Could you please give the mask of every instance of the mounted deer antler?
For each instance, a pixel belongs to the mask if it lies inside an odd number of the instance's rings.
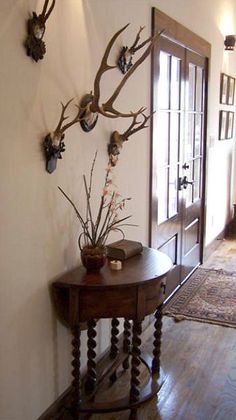
[[[107,61],[111,50],[118,36],[126,29],[129,24],[128,24],[122,28],[112,37],[107,46],[104,54],[99,68],[95,78],[94,85],[94,93],[90,95],[90,99],[86,94],[84,105],[86,105],[85,111],[83,116],[84,118],[81,124],[82,128],[86,131],[90,130],[87,120],[90,116],[91,119],[91,113],[96,114],[100,114],[109,118],[128,117],[132,117],[143,113],[144,109],[143,107],[135,112],[126,113],[120,112],[115,109],[113,105],[123,87],[127,81],[141,63],[147,58],[151,51],[156,41],[159,37],[160,33],[154,36],[149,38],[140,45],[136,46],[139,40],[140,34],[142,27],[140,30],[133,45],[133,51],[141,48],[149,42],[151,42],[144,52],[140,57],[135,63],[129,71],[123,78],[109,99],[103,104],[99,105],[100,97],[100,84],[102,76],[106,71],[116,68],[116,66],[110,66]]]
[[[32,18],[29,19],[27,25],[27,30],[28,34],[27,38],[25,42],[25,46],[27,51],[27,55],[32,57],[36,62],[43,57],[46,52],[46,48],[45,44],[42,39],[44,35],[46,28],[45,24],[50,15],[51,14],[57,0],[52,0],[52,3],[48,10],[49,0],[45,0],[42,12],[39,16],[34,11],[32,14]]]
[[[94,92],[86,95],[81,101],[80,105],[75,105],[78,109],[76,116],[71,121],[66,124],[63,123],[70,117],[64,115],[66,111],[73,99],[70,99],[66,104],[62,104],[62,109],[60,118],[57,126],[54,131],[46,136],[43,143],[46,159],[46,169],[51,174],[56,168],[57,160],[62,158],[61,154],[65,151],[64,136],[67,129],[79,121],[84,131],[90,131],[96,124],[99,113],[100,114],[109,118],[127,117],[132,117],[133,121],[128,129],[122,135],[116,131],[112,134],[108,150],[111,162],[115,166],[117,158],[124,141],[127,141],[129,137],[138,131],[147,127],[146,124],[150,117],[144,115],[145,108],[143,106],[135,112],[124,113],[119,111],[114,108],[114,103],[128,79],[142,62],[147,58],[151,51],[161,32],[139,44],[140,34],[143,28],[141,27],[132,46],[129,50],[133,53],[142,48],[149,43],[148,47],[134,64],[127,74],[125,74],[113,93],[105,103],[100,104],[100,84],[103,74],[109,70],[116,68],[116,66],[109,66],[108,61],[109,55],[114,44],[118,36],[129,26],[127,25],[122,28],[112,37],[107,46],[100,65],[94,80]],[[42,13],[39,17],[34,13],[38,20],[41,17],[44,24],[52,11],[56,0],[53,0],[51,6],[47,12],[49,0],[45,0]],[[139,115],[143,116],[143,122],[136,121]]]
[[[69,105],[73,100],[72,97],[65,105],[61,102],[62,109],[60,118],[57,126],[55,130],[47,135],[44,140],[43,145],[45,151],[47,163],[46,164],[46,168],[49,173],[52,173],[56,169],[57,159],[62,159],[61,153],[65,151],[65,146],[64,141],[65,131],[73,125],[81,121],[81,109],[79,105],[75,105],[78,109],[77,113],[73,119],[69,123],[62,125],[69,117],[64,115]]]
[[[130,48],[126,46],[127,47],[123,46],[122,48],[117,62],[118,66],[123,74],[125,74],[130,68],[133,65],[132,60],[132,56],[140,49],[144,47],[147,43],[151,41],[152,37],[150,37],[138,45],[138,44],[140,40],[140,35],[143,30],[146,27],[140,27],[140,29],[137,34],[135,40],[133,44]]]
[[[72,121],[62,126],[63,122],[69,118],[69,116],[65,116],[65,112],[69,105],[74,99],[75,98],[71,98],[65,105],[62,103],[61,102],[62,109],[60,118],[57,126],[55,130],[54,131],[54,136],[57,137],[62,137],[63,134],[67,129],[81,120],[81,109],[79,105],[75,105],[78,110],[76,115]]]
[[[109,160],[112,166],[115,166],[118,160],[118,156],[120,153],[124,141],[128,141],[129,137],[131,136],[140,130],[145,129],[143,128],[148,128],[148,125],[146,125],[147,121],[151,118],[153,114],[147,116],[142,112],[143,121],[138,123],[137,119],[139,115],[139,114],[134,115],[133,117],[133,121],[125,132],[121,134],[117,131],[115,131],[111,134],[110,143],[108,144],[108,148]]]
[[[56,0],[52,0],[52,3],[48,11],[47,13],[47,11],[49,0],[45,0],[45,1],[41,15],[39,15],[44,23],[45,25],[45,23],[49,17],[55,5]]]

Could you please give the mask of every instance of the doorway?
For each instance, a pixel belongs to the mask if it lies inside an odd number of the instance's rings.
[[[202,262],[204,227],[205,186],[206,138],[206,116],[208,63],[210,52],[209,44],[158,10],[153,8],[153,33],[164,29],[164,33],[160,36],[160,41],[153,51],[152,62],[152,111],[155,111],[152,123],[152,153],[151,196],[151,246],[164,252],[172,259],[174,267],[167,280],[166,296],[168,297],[197,267]]]

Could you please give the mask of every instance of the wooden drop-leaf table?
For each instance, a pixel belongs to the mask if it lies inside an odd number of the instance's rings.
[[[161,342],[162,308],[165,290],[165,278],[172,265],[171,260],[165,254],[150,248],[144,248],[142,253],[124,261],[121,271],[111,270],[108,262],[99,272],[87,273],[85,267],[79,267],[65,274],[52,284],[52,295],[58,316],[71,330],[73,335],[72,346],[73,364],[72,399],[71,413],[74,419],[79,419],[83,413],[101,413],[131,409],[130,418],[135,419],[138,406],[155,395],[158,390],[158,381],[160,370],[160,348]],[[96,361],[96,321],[105,318],[111,318],[111,342],[109,358],[110,365],[106,372],[109,376],[111,382],[116,381],[116,372],[120,364],[125,371],[130,367],[130,388],[129,395],[117,401],[96,402],[95,398],[97,389],[106,374],[98,372]],[[153,357],[142,354],[140,347],[141,343],[142,323],[146,315],[155,313],[153,348]],[[87,323],[88,346],[87,357],[87,372],[85,378],[81,381],[81,360],[80,345],[81,323]],[[144,363],[150,374],[150,379],[144,388],[140,388],[140,363]],[[121,346],[118,337],[119,331],[118,327],[119,323],[118,318],[124,318],[124,325],[123,342]]]

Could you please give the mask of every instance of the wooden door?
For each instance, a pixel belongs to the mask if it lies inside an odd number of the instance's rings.
[[[183,202],[182,227],[182,252],[181,263],[182,267],[181,274],[181,282],[185,279],[201,261],[202,251],[202,236],[204,220],[204,196],[203,192],[204,174],[203,167],[204,169],[204,135],[205,131],[204,127],[205,121],[205,89],[206,67],[206,59],[186,49],[185,68],[186,75],[185,90],[185,132],[183,138],[184,145],[183,150],[182,178],[179,179],[179,187]]]
[[[159,45],[155,49],[153,56],[152,101],[154,114],[152,126],[152,189],[151,212],[151,246],[168,254],[172,260],[174,267],[167,280],[167,297],[175,290],[201,262],[203,242],[204,206],[204,159],[205,123],[207,61],[205,57],[162,35]]]

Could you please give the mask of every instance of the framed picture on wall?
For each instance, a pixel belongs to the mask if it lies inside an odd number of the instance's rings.
[[[235,78],[229,76],[228,79],[228,87],[227,104],[229,105],[233,105],[234,103],[235,84]]]
[[[219,140],[223,140],[226,139],[226,135],[227,119],[227,111],[220,111],[219,116]]]
[[[231,139],[233,136],[234,120],[234,112],[227,112],[227,121],[226,128],[227,126],[226,131],[226,137],[227,139]]]
[[[227,104],[228,96],[228,77],[225,73],[221,73],[220,91],[220,103],[223,104]]]

